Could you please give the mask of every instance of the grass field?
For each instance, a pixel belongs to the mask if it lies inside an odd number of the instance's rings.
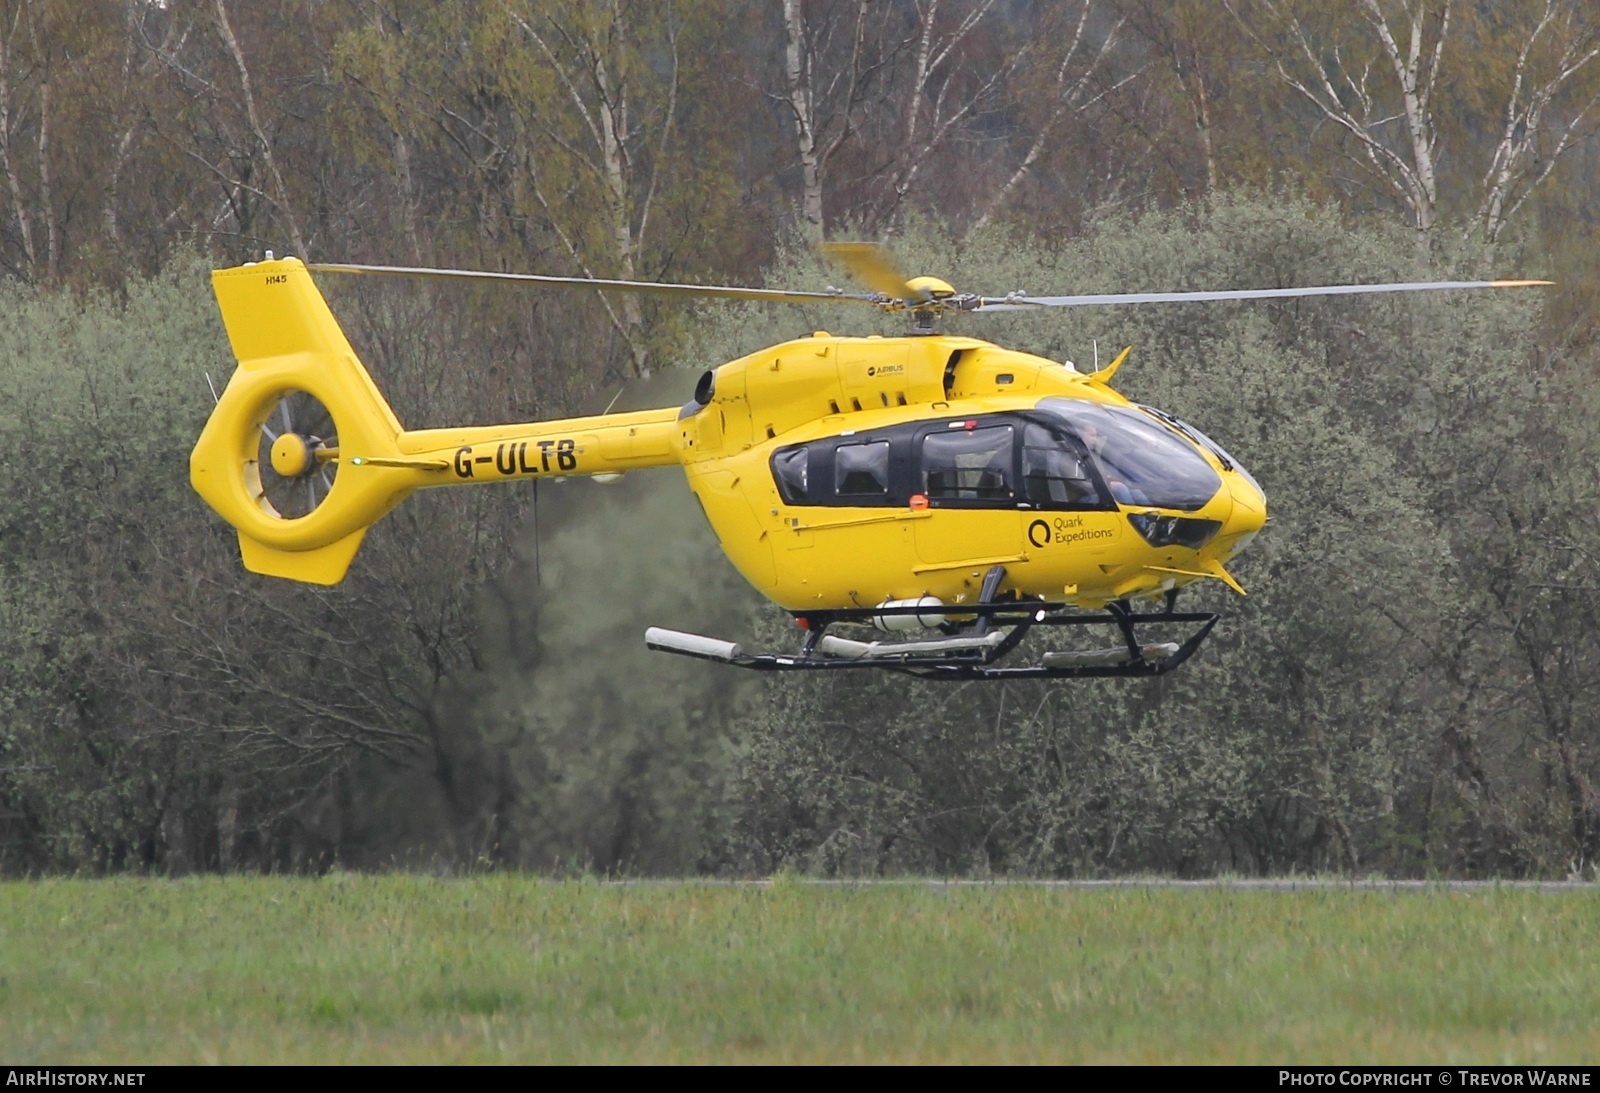
[[[19,882],[0,885],[0,1063],[846,1061],[1595,1063],[1600,1057],[1600,898],[1591,892],[1475,891],[1052,889],[1040,887],[819,887],[781,879],[771,886],[621,885],[494,876],[455,880],[338,874],[320,879],[246,878]]]

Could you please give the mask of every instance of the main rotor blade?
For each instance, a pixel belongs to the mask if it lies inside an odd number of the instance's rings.
[[[307,264],[307,269],[318,272],[381,275],[525,283],[685,297],[758,300],[799,303],[838,301],[878,303],[872,296],[839,292],[816,292],[763,289],[730,286],[698,285],[575,277],[568,277],[483,271],[329,263]]]
[[[1014,295],[1001,298],[986,298],[974,311],[1027,310],[1038,307],[1056,307],[1221,301],[1446,290],[1529,287],[1553,285],[1549,280],[1493,280],[1483,281],[1409,282],[1356,285],[1334,285],[1271,289],[1075,295],[1063,296],[1028,296]]]
[[[892,299],[909,301],[927,298],[928,294],[911,288],[904,273],[893,261],[885,248],[878,244],[865,242],[834,242],[819,244],[818,249],[820,253],[874,291]]]

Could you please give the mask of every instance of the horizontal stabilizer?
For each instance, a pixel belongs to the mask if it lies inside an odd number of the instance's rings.
[[[362,528],[351,534],[319,548],[304,550],[279,550],[240,533],[239,539],[242,561],[249,571],[265,575],[324,585],[336,585],[343,579],[366,533],[366,529]]]

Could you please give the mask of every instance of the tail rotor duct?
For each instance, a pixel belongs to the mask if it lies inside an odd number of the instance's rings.
[[[267,515],[286,520],[300,519],[315,511],[333,489],[338,473],[338,431],[329,409],[316,397],[302,390],[286,390],[259,425],[260,434],[255,459],[246,462],[245,473],[250,492]]]

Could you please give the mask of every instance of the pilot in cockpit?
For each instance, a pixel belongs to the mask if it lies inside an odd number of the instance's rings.
[[[1126,475],[1119,473],[1119,459],[1115,446],[1108,446],[1108,440],[1092,421],[1083,421],[1078,428],[1079,436],[1100,470],[1114,499],[1122,505],[1147,505],[1151,503],[1149,497],[1141,490],[1129,484]],[[1121,442],[1128,443],[1128,438],[1123,436]]]

